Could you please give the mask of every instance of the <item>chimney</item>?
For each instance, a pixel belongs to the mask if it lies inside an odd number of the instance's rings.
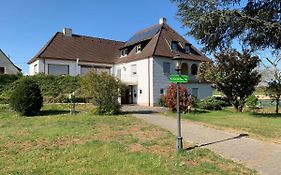
[[[70,36],[68,37],[72,36],[72,29],[68,28],[64,28],[63,31],[64,36]]]
[[[159,20],[159,24],[166,24],[167,21],[166,18],[162,17],[164,18],[160,18]]]

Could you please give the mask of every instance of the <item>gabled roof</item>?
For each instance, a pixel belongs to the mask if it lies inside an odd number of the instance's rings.
[[[100,38],[85,36],[79,35],[65,36],[62,32],[57,32],[39,52],[27,63],[29,64],[40,58],[58,59],[65,60],[75,60],[79,59],[79,61],[90,62],[110,64],[113,64],[119,56],[119,48],[124,45],[124,42],[117,41]]]
[[[130,42],[130,40],[120,49],[123,49],[127,47],[133,47],[130,45],[137,45],[145,40],[151,39],[150,40],[146,46],[145,46],[141,52],[136,54],[135,49],[131,49],[133,50],[126,56],[119,59],[118,59],[117,63],[122,63],[139,60],[154,56],[165,57],[172,58],[178,54],[184,59],[196,61],[210,61],[210,59],[208,58],[201,52],[191,45],[191,54],[188,54],[180,51],[176,52],[171,50],[171,45],[172,41],[178,42],[178,44],[184,48],[185,44],[191,44],[186,40],[179,34],[175,31],[168,25],[164,23],[165,24],[159,24],[140,31],[141,32],[137,32],[134,36],[144,36],[143,38],[141,37],[132,37],[135,38],[139,38],[139,40],[134,40],[134,42]],[[148,34],[152,34],[150,33],[155,33],[153,36]],[[128,43],[135,43],[133,44],[126,44]],[[158,29],[159,27],[159,30],[155,30],[156,28]]]
[[[189,43],[188,41],[175,31],[167,24],[163,23],[164,24],[157,24],[140,31],[135,34],[126,42],[117,41],[93,37],[79,35],[65,36],[63,33],[57,32],[50,40],[28,63],[29,64],[40,58],[68,60],[77,60],[79,57],[79,61],[108,64],[123,63],[144,59],[154,56],[172,58],[178,54],[184,59],[198,61],[211,61],[206,56],[194,47],[191,45],[191,54],[187,54],[181,51],[177,52],[171,50],[171,42],[176,41],[180,46],[184,48],[185,44]],[[126,48],[130,51],[127,56],[120,58],[120,50],[124,49]],[[140,53],[135,53],[135,46],[139,44],[145,45]]]
[[[4,56],[4,58],[5,56],[7,60],[17,69],[19,69],[17,70],[21,72],[23,70],[21,69],[15,65],[5,53],[0,49],[0,54],[1,52]]]

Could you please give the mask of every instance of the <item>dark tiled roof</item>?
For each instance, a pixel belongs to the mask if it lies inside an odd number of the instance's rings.
[[[127,42],[122,42],[99,38],[85,36],[75,35],[71,37],[65,36],[61,32],[56,33],[46,45],[41,49],[37,55],[28,62],[29,64],[33,62],[39,58],[60,59],[65,60],[77,60],[78,57],[80,61],[88,62],[109,64],[120,63],[124,63],[148,58],[154,56],[173,58],[175,55],[180,54],[181,57],[188,60],[201,61],[210,61],[207,57],[198,50],[195,47],[191,46],[191,54],[187,54],[183,52],[176,52],[172,51],[170,46],[172,41],[177,41],[183,48],[187,42],[182,36],[172,29],[169,25],[165,24],[158,24],[145,29],[138,32]],[[140,43],[145,43],[145,45],[140,53],[136,53],[135,46]],[[120,58],[120,50],[126,48],[130,48],[127,56]]]
[[[79,57],[79,61],[90,62],[100,63],[113,64],[119,56],[119,48],[124,45],[124,42],[110,40],[106,39],[91,37],[86,36],[74,35],[72,37],[66,36],[62,33],[58,32],[51,39],[39,52],[38,54],[28,62],[29,64],[33,62],[39,58],[60,59],[65,60],[75,60]]]

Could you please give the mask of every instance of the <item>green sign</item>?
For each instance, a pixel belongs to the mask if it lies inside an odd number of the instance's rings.
[[[187,83],[189,78],[187,75],[170,75],[169,77],[169,81],[172,83]]]

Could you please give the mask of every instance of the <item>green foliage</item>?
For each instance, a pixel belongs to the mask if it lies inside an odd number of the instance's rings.
[[[28,78],[24,78],[22,79],[21,79],[18,85],[15,89],[11,96],[10,101],[10,106],[16,111],[25,116],[33,116],[39,113],[41,108],[43,104],[43,98],[39,87],[35,82]]]
[[[211,96],[212,97],[208,97],[202,100],[198,103],[198,108],[202,109],[211,110],[222,110],[223,105],[224,107],[225,102],[217,99],[216,98]]]
[[[121,95],[121,91],[124,87],[120,80],[104,72],[100,74],[98,74],[92,71],[81,78],[80,84],[81,88],[81,93],[86,97],[91,97],[97,107],[94,112],[96,114],[114,115],[119,113],[120,111],[120,107],[121,107],[118,101],[118,99]]]
[[[268,86],[266,88],[266,94],[273,100],[271,101],[275,101],[276,105],[275,113],[279,113],[279,106],[281,94],[281,82],[278,80],[273,80],[269,82],[268,81]]]
[[[44,97],[44,101],[47,103],[55,103],[53,102],[63,103],[68,102],[68,94],[69,94],[77,90],[78,88],[79,81],[80,77],[76,76],[77,77],[71,76],[57,76],[53,75],[37,74],[38,75],[24,77],[22,78],[27,78],[31,79],[39,85],[41,92],[42,96]],[[21,80],[22,75],[17,78],[11,78],[8,83],[6,83],[1,94],[1,90],[0,92],[0,96],[2,96],[4,100],[5,99],[9,98]],[[85,97],[84,99],[79,98],[80,102],[84,102],[86,101]],[[9,76],[13,77],[12,75]]]
[[[277,49],[281,49],[281,28],[280,21],[281,23],[280,12],[281,8],[280,4],[280,0],[273,0],[269,1],[259,0],[254,1],[252,0],[248,0],[244,3],[240,3],[241,0],[173,0],[178,6],[178,12],[177,14],[183,26],[190,29],[188,33],[205,45],[204,50],[210,52],[223,49],[230,48],[233,40],[240,40],[245,47],[249,46],[253,49],[273,48]]]
[[[258,99],[255,95],[252,95],[248,96],[246,103],[246,104],[251,111],[254,111],[257,107],[258,103]]]
[[[209,82],[213,84],[216,89],[224,94],[229,102],[234,106],[236,110],[241,112],[243,110],[247,97],[253,93],[257,84],[260,82],[261,75],[255,70],[261,60],[257,56],[252,57],[249,52],[244,51],[243,54],[233,50],[230,50],[227,52],[220,53],[215,55],[214,63],[208,62],[202,63],[200,67],[198,76],[201,80]]]
[[[14,83],[15,81],[19,80],[22,76],[22,74],[15,74],[17,75],[11,74],[0,74],[0,96],[3,96],[3,92],[4,92],[10,89],[10,85]]]

